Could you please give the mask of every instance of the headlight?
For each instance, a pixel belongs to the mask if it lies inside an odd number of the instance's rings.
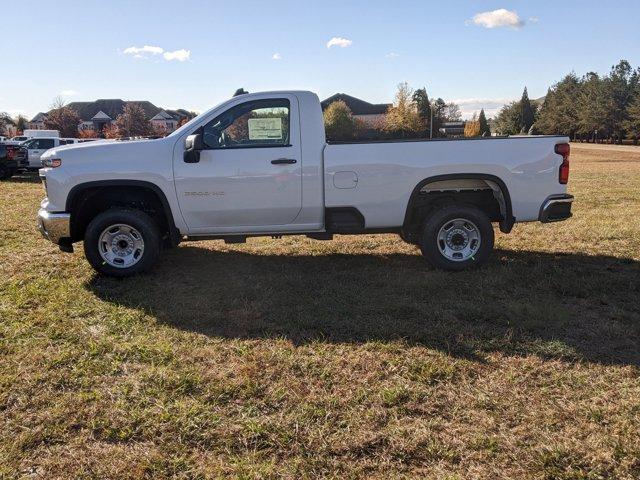
[[[62,163],[61,159],[57,158],[52,158],[48,159],[42,160],[42,163],[43,167],[48,168],[55,168],[59,167],[63,164]]]

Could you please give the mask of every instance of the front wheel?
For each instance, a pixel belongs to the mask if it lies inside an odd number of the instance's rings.
[[[89,224],[85,232],[84,245],[85,256],[93,268],[100,273],[114,277],[128,277],[142,272],[149,269],[157,261],[160,251],[160,233],[156,222],[147,214],[139,210],[121,209],[114,208],[97,215]]]
[[[436,268],[458,271],[483,264],[488,258],[493,248],[494,242],[494,232],[490,220],[486,214],[473,205],[448,205],[437,210],[425,221],[422,234],[421,249],[424,257]]]

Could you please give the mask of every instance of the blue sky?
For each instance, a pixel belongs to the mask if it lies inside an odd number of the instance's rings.
[[[526,84],[533,99],[545,94],[548,86],[569,72],[606,71],[622,57],[640,66],[640,1],[618,0],[608,7],[601,1],[388,1],[189,1],[36,1],[0,2],[4,20],[0,57],[3,72],[0,76],[0,111],[30,115],[48,109],[55,96],[62,95],[68,101],[120,98],[127,100],[149,100],[158,106],[202,111],[229,97],[238,86],[251,91],[275,89],[310,89],[323,98],[340,91],[374,102],[391,102],[398,82],[407,81],[414,88],[426,86],[429,95],[459,101],[466,114],[484,105],[491,113],[500,103],[519,97]]]

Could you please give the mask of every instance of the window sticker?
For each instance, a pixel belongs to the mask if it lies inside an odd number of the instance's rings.
[[[252,140],[280,140],[283,138],[282,125],[282,118],[253,118],[248,119],[249,139]]]

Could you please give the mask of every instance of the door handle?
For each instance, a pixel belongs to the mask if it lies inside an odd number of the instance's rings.
[[[297,163],[297,160],[295,159],[284,158],[280,158],[271,161],[271,164],[277,165],[284,164],[293,164]]]

